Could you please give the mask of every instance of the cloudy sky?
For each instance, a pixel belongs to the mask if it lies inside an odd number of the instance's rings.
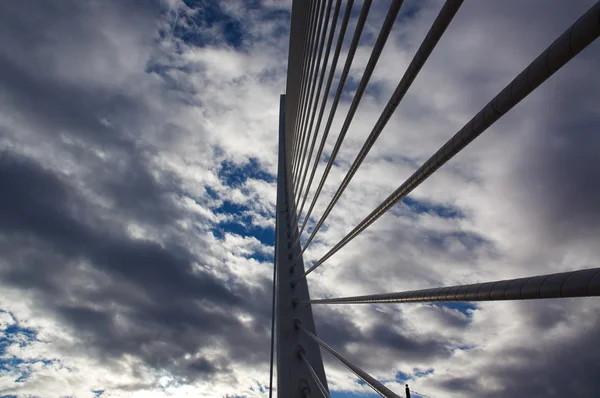
[[[268,396],[271,281],[274,243],[279,95],[285,91],[291,1],[71,0],[51,1],[0,1],[0,397],[161,397],[165,396],[262,397]],[[600,78],[600,44],[592,44],[419,188],[307,278],[312,297],[388,292],[517,277],[599,266],[600,202]],[[600,391],[597,369],[600,358],[600,301],[591,298],[554,301],[490,303],[471,305],[414,304],[314,307],[317,333],[338,351],[400,393],[405,382],[429,397],[597,397]],[[594,3],[588,0],[466,1],[304,257],[307,264],[318,259],[377,205]],[[441,7],[442,1],[412,1],[404,4],[313,214],[317,222]],[[328,159],[390,2],[374,2],[324,153]],[[324,354],[328,382],[336,397],[365,397],[369,390],[328,354]],[[348,31],[353,33],[361,3],[355,3]],[[350,40],[349,33],[336,71],[339,78]]]

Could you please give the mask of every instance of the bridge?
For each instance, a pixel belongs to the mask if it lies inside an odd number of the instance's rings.
[[[312,229],[308,232],[307,225],[321,192],[402,6],[403,0],[391,1],[367,63],[322,174],[317,176],[317,165],[325,159],[324,150],[352,64],[372,4],[372,0],[363,0],[355,27],[348,26],[354,5],[354,0],[293,0],[286,93],[280,100],[279,152],[276,223],[276,242],[273,281],[273,312],[271,354],[270,396],[274,395],[273,372],[277,370],[276,390],[279,397],[330,397],[321,352],[327,351],[376,392],[385,397],[411,396],[407,387],[405,392],[392,391],[369,374],[367,369],[359,368],[319,338],[313,319],[312,305],[435,302],[461,302],[552,299],[600,295],[600,268],[585,269],[560,273],[453,286],[426,287],[416,290],[334,298],[311,298],[307,282],[309,275],[381,217],[578,54],[600,36],[600,2],[594,5],[557,38],[426,161],[406,181],[400,181],[397,188],[371,212],[317,261],[305,268],[303,254],[313,241],[412,84],[461,6],[463,0],[447,0],[444,4],[363,145],[327,206]],[[350,37],[343,66],[339,55]],[[340,65],[342,72],[336,80],[336,72]],[[312,191],[312,200],[306,201]],[[329,113],[325,111],[330,102]]]

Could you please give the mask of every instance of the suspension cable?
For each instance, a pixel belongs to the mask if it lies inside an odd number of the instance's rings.
[[[306,357],[304,349],[300,345],[297,349],[297,355],[304,363],[312,377],[315,383],[319,389],[324,398],[329,398],[330,396],[328,389],[324,385],[320,379],[316,372]]]
[[[308,33],[308,38],[305,42],[302,59],[303,59],[301,73],[300,88],[297,115],[294,127],[294,135],[296,138],[292,160],[292,166],[294,165],[298,155],[298,148],[300,144],[301,136],[301,131],[299,131],[299,126],[302,114],[304,110],[306,95],[307,77],[309,69],[311,51],[314,40],[314,35],[316,28],[316,19],[318,14],[317,9],[318,9],[317,2],[310,2],[311,16],[307,27]]]
[[[299,99],[302,80],[302,67],[304,60],[304,50],[307,41],[306,39],[308,26],[311,18],[310,11],[310,4],[303,4],[301,10],[302,14],[298,17],[301,21],[299,25],[294,25],[290,33],[290,37],[288,63],[288,77],[286,85],[287,98],[286,103],[285,121],[286,131],[290,134],[289,138],[290,144],[287,149],[286,162],[291,162],[297,138],[293,127],[296,123],[299,104]]]
[[[304,328],[297,319],[295,322],[295,327],[299,330],[301,330],[310,337],[322,347],[329,352],[341,362],[372,389],[385,397],[392,398],[400,398],[400,397],[364,371],[344,358],[332,348],[312,333]]]
[[[368,227],[404,197],[412,191],[448,161],[463,149],[505,114],[581,51],[594,41],[600,34],[600,2],[598,2],[556,40],[495,97],[400,186],[362,221],[299,278],[305,277]]]
[[[353,5],[354,0],[348,0],[339,34],[329,75],[324,94],[324,97],[319,114],[316,126],[316,132],[320,129],[321,124],[328,97],[335,74],[337,64],[343,43]],[[320,145],[314,160],[314,165],[307,185],[306,190],[300,209],[297,213],[297,217],[294,221],[299,221],[299,218],[304,208],[309,191],[320,159],[329,133],[329,128],[326,128],[323,133]],[[340,83],[345,80],[342,72],[342,78],[340,78]]]
[[[298,177],[293,181],[294,187],[294,191],[297,191],[302,172],[303,166],[305,160],[309,142],[311,137],[317,134],[309,126],[308,120],[314,117],[314,112],[312,109],[317,107],[319,97],[317,96],[315,101],[315,91],[317,84],[319,73],[318,73],[327,35],[326,33],[328,28],[331,11],[332,0],[328,0],[327,7],[324,0],[322,13],[325,8],[328,9],[324,18],[320,18],[320,22],[317,34],[320,38],[316,60],[313,57],[313,63],[311,67],[311,73],[309,79],[314,75],[314,79],[309,89],[309,99],[301,128],[306,131],[306,139],[302,148],[301,149],[301,156],[297,165],[296,173]],[[296,207],[297,202],[301,198],[297,198],[294,202],[294,210]],[[315,52],[317,52],[317,47],[315,47]],[[321,29],[324,32],[321,34]]]
[[[326,7],[326,2],[331,0],[320,0],[320,10],[316,24],[316,30],[314,36],[314,41],[311,47],[311,61],[309,65],[306,86],[305,97],[305,101],[302,112],[300,121],[298,127],[302,133],[303,140],[300,143],[298,155],[296,162],[292,170],[293,183],[298,180],[298,170],[302,157],[302,152],[306,142],[310,136],[310,131],[307,130],[305,125],[308,114],[312,105],[312,92],[317,80],[316,74],[313,80],[313,75],[315,72],[315,64],[320,43],[324,41],[321,34],[321,29],[323,25],[323,18]]]
[[[324,171],[320,185],[322,186],[326,180],[345,137],[365,90],[383,49],[403,2],[402,0],[395,0],[390,6],[385,20],[383,24],[360,82],[335,144]],[[308,247],[324,221],[327,215],[324,215],[320,220],[305,243],[299,255],[294,262],[294,267],[296,262]],[[309,218],[305,218],[304,223],[306,224]],[[312,202],[317,202],[314,198]],[[331,210],[328,206],[327,210]]]
[[[311,78],[318,40],[317,31],[322,15],[318,10],[323,8],[320,3],[324,4],[325,0],[319,0],[315,8],[315,18],[312,25],[311,36],[309,40],[308,55],[308,59],[309,59],[305,65],[305,72],[303,80],[302,103],[299,116],[296,127],[297,132],[300,139],[298,142],[295,161],[292,165],[291,169],[292,181],[296,178],[295,173],[297,164],[299,161],[301,150],[305,137],[306,131],[302,128],[308,102]]]
[[[313,125],[322,90],[322,86],[327,68],[328,61],[336,25],[341,5],[341,0],[337,0],[336,3],[331,29],[328,35],[326,54],[324,58],[318,83],[316,86],[317,90],[315,95],[314,89],[311,95],[316,97],[311,112],[310,122],[308,122],[306,127],[308,131],[313,133],[309,152],[307,152],[309,145],[307,140],[306,144],[305,155],[300,166],[299,172],[303,177],[296,181],[296,188],[299,193],[298,202],[294,204],[294,214],[300,202],[301,198],[302,187],[308,170],[308,166],[310,161],[319,130],[318,128],[313,131]],[[322,40],[317,63],[317,69],[321,66],[320,62],[322,57],[331,11],[331,4],[333,0],[329,0],[325,26],[323,33],[323,42]],[[303,166],[306,162],[306,167]]]
[[[308,160],[306,164],[302,180],[300,184],[299,197],[301,197],[306,177],[314,149],[321,123],[324,109],[327,101],[337,62],[341,48],[341,45],[350,14],[349,12],[352,7],[353,0],[349,0],[346,11],[340,34],[342,40],[338,42],[332,62],[329,77],[324,92],[320,110],[315,129],[315,134],[311,144]],[[322,73],[320,79],[317,97],[320,95],[325,74],[333,41],[341,7],[341,0],[337,0],[336,3],[332,24],[326,50]],[[295,225],[299,219],[300,215],[294,207],[293,222]],[[313,118],[310,123],[310,129],[312,129],[314,118],[314,113]],[[316,161],[321,156],[319,151]],[[316,112],[317,102],[314,111]],[[323,144],[324,146],[324,139],[322,139]],[[324,134],[323,138],[327,138]]]
[[[355,30],[352,41],[348,50],[348,54],[345,63],[338,85],[338,89],[334,98],[324,133],[324,137],[326,137],[331,126],[347,77],[355,54],[369,11],[372,0],[365,0],[363,4],[359,18]],[[322,179],[316,192],[308,212],[306,216],[301,230],[298,234],[296,240],[291,247],[295,247],[299,240],[302,232],[311,213],[317,198],[319,195],[324,182]]]
[[[293,304],[299,303],[308,304],[353,304],[386,303],[421,302],[446,302],[518,300],[524,300],[554,298],[600,296],[600,268],[588,269],[529,277],[489,282],[400,292],[336,298],[305,300],[293,299]]]
[[[356,29],[362,31],[362,29],[366,20],[365,12],[367,15],[371,4],[372,0],[366,0],[361,11],[357,25]],[[355,41],[353,40],[350,46],[349,51],[347,58],[350,58],[350,63],[353,58],[355,52],[358,45],[358,40]],[[342,84],[342,79],[340,79],[340,84]],[[360,39],[360,32],[358,35]],[[362,26],[360,25],[362,21]],[[345,77],[344,80],[345,82]]]
[[[304,252],[328,216],[362,163],[409,88],[432,51],[460,7],[464,0],[450,0],[445,3],[424,40],[378,120],[343,180],[305,244],[302,253]]]

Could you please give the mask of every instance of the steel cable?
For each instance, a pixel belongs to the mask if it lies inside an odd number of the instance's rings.
[[[286,93],[287,98],[285,106],[286,108],[285,116],[286,146],[286,162],[291,162],[292,154],[296,138],[292,128],[295,124],[299,102],[298,100],[301,81],[301,76],[303,51],[308,23],[310,19],[310,10],[306,3],[302,3],[300,8],[294,11],[298,14],[293,14],[293,19],[299,19],[300,23],[292,25],[290,33],[288,64],[288,76],[286,84]]]
[[[312,377],[315,383],[319,389],[323,397],[328,398],[330,397],[328,390],[320,379],[316,372],[308,360],[302,347],[298,347],[300,348],[296,351],[298,356],[304,363]]]
[[[319,52],[315,60],[314,56],[309,77],[309,80],[312,80],[314,74],[314,79],[309,89],[309,99],[307,103],[307,108],[304,115],[304,120],[303,120],[300,128],[306,131],[306,139],[302,148],[301,149],[301,155],[296,170],[297,177],[294,182],[294,192],[296,192],[298,187],[297,186],[300,180],[310,138],[315,134],[309,127],[308,122],[311,117],[313,107],[313,103],[318,104],[318,98],[314,102],[315,92],[319,74],[319,70],[326,38],[326,31],[329,24],[329,20],[331,12],[331,8],[332,0],[328,0],[327,5],[323,1],[323,8],[321,12],[322,14],[326,7],[327,11],[325,17],[321,16],[317,35],[320,39],[318,47],[315,47],[315,52]],[[295,197],[294,205],[294,209],[296,209],[296,203],[300,199]],[[320,33],[322,29],[323,34]]]
[[[349,0],[346,7],[335,50],[325,91],[323,100],[317,121],[316,130],[319,130],[326,105],[329,92],[331,88],[343,42],[348,23],[353,5],[353,0]],[[312,169],[311,174],[306,187],[306,191],[304,195],[300,209],[297,213],[297,219],[294,221],[298,221],[304,207],[317,167],[325,145],[329,130],[325,129],[314,161],[314,165]]]
[[[297,138],[295,127],[297,123],[297,116],[300,106],[301,89],[303,82],[304,65],[306,61],[305,55],[308,44],[307,36],[310,36],[310,29],[312,18],[312,7],[313,3],[309,2],[306,10],[305,11],[302,25],[303,27],[300,39],[296,41],[294,47],[290,42],[290,61],[291,61],[294,56],[294,62],[289,63],[288,68],[294,68],[293,76],[295,84],[293,93],[288,92],[287,95],[292,98],[294,102],[293,107],[294,113],[293,124],[291,120],[286,122],[286,129],[292,126],[291,131],[293,132],[292,141],[291,157],[293,160],[298,137]],[[298,52],[296,46],[301,46],[301,50],[299,52],[299,59],[295,59]],[[295,39],[292,35],[291,40]]]
[[[311,100],[310,95],[313,86],[316,82],[316,76],[313,81],[313,76],[319,43],[321,40],[321,30],[323,19],[323,15],[326,7],[326,0],[321,0],[319,9],[318,18],[315,23],[315,29],[310,49],[310,62],[308,66],[308,73],[306,77],[304,104],[302,110],[299,121],[298,126],[302,140],[298,148],[298,155],[295,164],[292,169],[293,182],[297,180],[297,174],[298,168],[302,155],[302,150],[304,146],[304,142],[308,139],[309,132],[305,129],[305,121],[309,110],[311,106]]]
[[[479,112],[385,200],[298,279],[304,278],[374,222],[404,197],[417,187],[443,165],[458,153],[529,94],[582,50],[594,41],[600,34],[600,2],[598,2],[572,25]]]
[[[424,302],[458,302],[516,300],[523,300],[553,298],[600,296],[600,268],[588,269],[522,278],[489,282],[399,292],[336,298],[305,300],[293,300],[293,303],[312,304],[360,304],[383,303]]]
[[[391,4],[377,39],[354,97],[337,140],[335,144],[323,174],[321,182],[321,187],[326,180],[348,130],[360,102],[364,93],[391,31],[394,23],[404,0],[394,0]],[[299,255],[294,262],[296,262],[308,247],[329,213],[323,215],[307,240]],[[326,210],[331,212],[331,204]],[[337,197],[333,199],[337,202]],[[306,223],[308,218],[303,221]]]
[[[337,90],[326,126],[324,134],[325,138],[328,133],[330,128],[345,84],[360,38],[368,15],[372,0],[365,0],[363,4],[353,37],[352,41],[348,50],[348,54],[346,60],[340,79]],[[303,229],[314,206],[314,204],[322,188],[323,183],[323,179],[322,179],[316,192],[311,205],[305,217],[304,224],[293,245],[294,248],[299,240]]]
[[[305,104],[305,94],[307,82],[307,76],[309,67],[311,50],[313,43],[314,35],[316,28],[316,19],[318,15],[316,1],[310,1],[311,15],[307,29],[308,33],[307,36],[309,40],[305,40],[302,60],[302,65],[300,85],[298,107],[293,131],[296,138],[296,142],[294,146],[294,150],[292,158],[292,167],[295,163],[298,155],[298,148],[300,144],[301,137],[299,129],[299,124]]]
[[[304,181],[306,174],[306,170],[303,172],[305,160],[307,165],[310,160],[310,156],[307,160],[307,152],[309,145],[309,141],[312,142],[310,155],[312,157],[312,150],[318,134],[318,129],[313,130],[313,124],[319,102],[323,81],[327,66],[331,44],[341,4],[341,0],[337,0],[332,26],[329,36],[328,44],[324,61],[321,67],[321,61],[325,44],[331,11],[331,5],[333,0],[329,0],[327,12],[325,19],[326,22],[324,27],[322,40],[317,61],[317,70],[320,70],[318,82],[315,86],[317,90],[315,94],[314,87],[311,96],[312,111],[310,111],[310,118],[307,118],[305,127],[309,132],[313,132],[312,136],[312,140],[307,140],[303,159],[299,167],[299,174],[302,175],[302,181]],[[295,190],[301,189],[299,178],[295,183]],[[294,203],[294,211],[297,210],[298,203]],[[312,97],[315,97],[315,102],[312,101]],[[301,196],[301,190],[298,195]],[[315,74],[315,81],[317,77]]]
[[[396,398],[401,398],[374,378],[358,367],[354,365],[343,357],[332,348],[312,333],[303,327],[300,322],[296,321],[295,325],[297,329],[301,330],[319,344],[323,348],[328,351],[364,382],[375,391],[385,397]]]
[[[384,128],[402,99],[408,90],[437,43],[460,7],[464,0],[450,0],[445,3],[420,47],[395,90],[381,115],[350,168],[317,224],[313,230],[302,251],[303,253],[325,221],[365,158]]]
[[[304,185],[314,150],[320,127],[320,123],[322,118],[322,113],[326,103],[331,83],[331,80],[328,80],[321,104],[321,110],[319,114],[318,122],[315,128],[315,133],[311,143],[308,158],[305,165],[302,179],[300,183],[298,193],[301,198]],[[322,90],[322,86],[327,68],[330,52],[332,45],[338,18],[341,7],[341,0],[337,0],[331,27],[323,64],[320,80],[318,84],[317,98],[319,98]],[[318,103],[317,101],[314,108],[312,117],[309,126],[309,130],[312,130]],[[294,207],[293,223],[296,223],[299,219],[299,214],[297,214],[297,207]],[[332,63],[330,74],[332,78],[335,71],[335,65],[338,63],[336,58],[334,63]]]

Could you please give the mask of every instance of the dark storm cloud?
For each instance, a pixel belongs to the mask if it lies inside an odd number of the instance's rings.
[[[116,132],[100,123],[100,116],[116,117],[120,119],[129,114],[137,115],[141,110],[139,101],[122,93],[108,90],[104,92],[97,88],[90,88],[62,81],[53,81],[47,76],[41,75],[36,71],[29,70],[2,55],[0,59],[0,82],[6,96],[5,101],[23,118],[38,127],[40,132],[53,135],[57,129],[65,129],[96,143],[118,147],[127,144]]]
[[[382,323],[375,326],[366,337],[370,340],[374,341],[380,347],[384,349],[393,349],[396,355],[401,355],[403,359],[412,360],[433,360],[437,357],[439,358],[448,357],[451,353],[451,348],[445,338],[441,335],[427,335],[422,333],[418,335],[411,335],[405,330],[395,330],[390,328],[388,324]]]
[[[449,391],[462,394],[473,393],[483,397],[521,396],[526,397],[554,397],[575,396],[585,398],[598,397],[597,363],[600,359],[600,351],[595,349],[600,331],[600,320],[595,316],[594,311],[581,311],[580,300],[565,300],[560,302],[534,302],[524,303],[518,310],[523,314],[525,322],[521,326],[525,332],[537,335],[536,343],[526,346],[507,348],[501,351],[501,355],[480,368],[476,377],[455,377],[437,381],[441,387]],[[489,380],[502,387],[501,391],[484,393],[485,389],[484,380]],[[556,334],[562,324],[563,329],[566,326],[574,327],[574,333],[564,334]],[[548,339],[550,333],[560,336]],[[483,351],[482,355],[492,355]]]
[[[334,308],[322,308],[315,309],[315,321],[319,336],[341,354],[356,364],[366,369],[376,369],[380,368],[389,369],[389,364],[382,364],[380,356],[372,354],[379,351],[390,353],[395,357],[411,361],[431,361],[449,357],[452,352],[452,342],[448,341],[443,335],[435,333],[423,334],[416,334],[412,333],[403,317],[395,316],[388,312],[379,312],[372,306],[366,307],[369,312],[374,311],[374,317],[367,317],[368,321],[361,317],[354,319],[348,319],[346,314],[342,314]],[[349,346],[352,346],[352,350],[348,351]],[[467,327],[463,322],[462,327]]]
[[[54,141],[75,158],[83,170],[93,170],[94,178],[79,183],[114,200],[117,208],[127,211],[130,215],[143,217],[146,222],[165,223],[172,220],[174,215],[164,197],[165,187],[158,186],[147,164],[147,150],[131,135],[161,117],[152,113],[146,102],[137,94],[122,88],[109,85],[105,87],[93,83],[93,72],[78,79],[66,79],[59,73],[61,54],[73,52],[73,48],[80,50],[81,59],[94,55],[94,51],[107,51],[106,57],[114,56],[111,52],[111,40],[86,24],[101,25],[108,17],[113,22],[126,18],[128,24],[149,28],[153,7],[138,9],[129,3],[80,2],[49,4],[41,10],[38,3],[26,1],[3,5],[4,10],[0,14],[0,74],[0,87],[3,93],[1,100],[3,109],[27,128],[32,129],[44,139]],[[15,140],[16,132],[0,131],[0,139]],[[95,150],[106,152],[106,158],[100,158]],[[73,141],[68,146],[63,143],[65,136]],[[113,126],[102,123],[102,119],[112,121]],[[45,53],[49,59],[39,59]],[[25,144],[36,146],[36,141]],[[172,186],[177,185],[177,180],[172,180]],[[148,29],[149,40],[153,32]],[[61,71],[68,75],[69,71]]]
[[[107,57],[113,57],[108,47],[112,42],[99,30],[105,22],[143,31],[151,42],[155,33],[152,29],[159,10],[154,2],[64,2],[41,5],[39,2],[13,2],[0,4],[0,102],[3,113],[21,121],[44,141],[53,143],[76,161],[79,175],[59,172],[52,161],[47,165],[40,163],[53,157],[50,152],[43,161],[5,148],[0,153],[0,278],[4,284],[29,292],[41,308],[68,328],[80,342],[72,350],[84,350],[111,365],[128,353],[156,369],[165,369],[186,380],[231,372],[231,363],[266,363],[268,351],[255,348],[268,346],[270,282],[261,279],[258,287],[250,287],[234,279],[226,283],[205,269],[202,259],[171,239],[161,242],[132,238],[127,231],[128,221],[150,225],[161,232],[176,229],[177,220],[194,217],[184,213],[167,196],[179,193],[177,177],[165,174],[158,181],[149,161],[151,148],[144,147],[131,135],[151,126],[161,115],[152,114],[144,99],[122,87],[94,84],[91,71],[88,78],[65,78],[52,60],[60,59],[62,51],[78,49],[82,58],[97,50]],[[37,142],[23,142],[17,132],[5,128],[0,134],[0,140],[35,147]],[[89,200],[90,194],[110,203],[108,210]],[[199,241],[196,246],[201,255],[210,249]],[[252,314],[253,320],[241,322],[239,314]],[[213,355],[209,358],[201,353],[210,346]],[[68,145],[61,142],[65,136],[73,140]],[[95,153],[95,148],[104,152],[103,158]],[[46,65],[39,62],[49,57]]]
[[[106,359],[114,359],[124,354],[136,355],[152,366],[170,368],[174,359],[208,346],[232,350],[231,357],[251,361],[265,358],[243,347],[244,343],[251,347],[264,339],[266,328],[255,322],[249,326],[243,324],[233,315],[237,312],[249,312],[268,317],[254,306],[268,301],[268,292],[236,284],[228,287],[202,268],[194,267],[195,257],[182,247],[170,247],[147,241],[132,239],[116,225],[107,225],[93,217],[94,209],[80,197],[65,181],[34,162],[9,152],[0,153],[0,186],[4,187],[0,200],[0,232],[11,241],[2,241],[3,263],[0,278],[6,283],[35,292],[46,308],[67,323],[85,343]],[[181,368],[173,369],[176,373],[209,373],[215,370],[225,370],[226,364],[214,364],[206,359],[199,359]],[[87,289],[77,285],[88,276],[98,277],[98,284]],[[90,263],[92,271],[80,266],[82,262]],[[68,298],[71,293],[76,293],[76,304]],[[246,301],[242,297],[256,297],[256,301]],[[78,219],[80,214],[86,214],[88,219]]]
[[[401,208],[396,219],[387,219],[388,225],[402,225],[402,227],[390,228],[385,229],[385,234],[377,231],[366,231],[365,236],[356,238],[368,240],[370,244],[365,246],[364,252],[368,255],[368,263],[353,267],[347,267],[342,264],[337,266],[348,268],[341,276],[350,280],[361,280],[364,285],[372,285],[368,292],[394,291],[443,286],[443,281],[447,275],[447,270],[433,268],[443,258],[448,263],[467,264],[478,255],[484,255],[491,258],[497,255],[494,242],[487,239],[479,233],[457,228],[452,231],[444,231],[417,223],[408,228],[404,227],[407,219],[414,219],[419,215]],[[388,283],[381,287],[380,280],[381,275],[402,275],[401,282],[414,284],[392,286]],[[388,255],[391,247],[394,255]]]
[[[111,91],[104,93],[74,84],[50,80],[35,73],[30,73],[5,58],[0,57],[0,84],[7,96],[5,104],[13,113],[13,117],[17,115],[51,140],[61,140],[60,134],[70,136],[83,141],[84,145],[69,145],[68,150],[79,161],[80,165],[93,171],[95,175],[93,180],[83,182],[102,193],[106,193],[117,202],[116,206],[144,219],[165,222],[168,212],[162,190],[151,175],[145,162],[145,151],[130,138],[122,135],[122,131],[113,129],[101,124],[99,115],[105,115],[124,124],[132,125],[126,119],[131,119],[133,114],[139,117],[148,112],[139,100],[122,93]],[[96,147],[108,152],[109,160],[101,160],[91,149]]]
[[[553,109],[549,111],[543,126],[543,134],[533,137],[527,144],[529,155],[518,164],[521,177],[516,180],[526,199],[525,204],[538,209],[536,221],[544,233],[556,241],[575,241],[579,239],[595,239],[600,232],[600,213],[598,205],[600,201],[600,165],[597,160],[600,149],[600,113],[596,107],[590,105],[598,102],[598,92],[600,84],[597,78],[589,82],[566,75],[561,77],[559,90],[567,95],[555,98]],[[595,42],[593,52],[582,53],[594,63],[600,63],[600,52]]]
[[[595,75],[600,61],[600,43],[596,40],[500,120],[493,128],[501,135],[517,137],[510,157],[513,166],[505,184],[506,193],[517,194],[515,204],[522,212],[519,216],[527,220],[542,234],[553,241],[552,245],[565,241],[574,242],[580,239],[588,239],[600,232],[600,183],[600,168],[597,158],[600,148],[600,114],[597,106],[600,81]],[[470,89],[465,101],[473,101],[471,109],[477,110],[502,88],[585,12],[595,4],[594,0],[571,1],[566,8],[563,2],[554,0],[543,2],[543,6],[536,2],[511,1],[501,3],[477,2],[461,9],[457,16],[457,25],[469,20],[469,26],[488,31],[490,35],[511,39],[478,54],[473,54],[473,66],[463,69],[469,75],[455,76],[468,87],[473,87],[479,65],[493,65],[498,68],[494,73],[498,75],[504,70],[515,70],[501,79],[490,79],[489,71],[482,77],[487,84],[494,83],[498,87],[482,96],[486,91]],[[507,52],[506,44],[520,51],[519,63],[502,60]],[[484,133],[473,146],[482,145],[494,131]],[[519,47],[510,44],[521,41]],[[516,123],[517,129],[511,128],[511,123]],[[497,44],[484,38],[491,45]]]

